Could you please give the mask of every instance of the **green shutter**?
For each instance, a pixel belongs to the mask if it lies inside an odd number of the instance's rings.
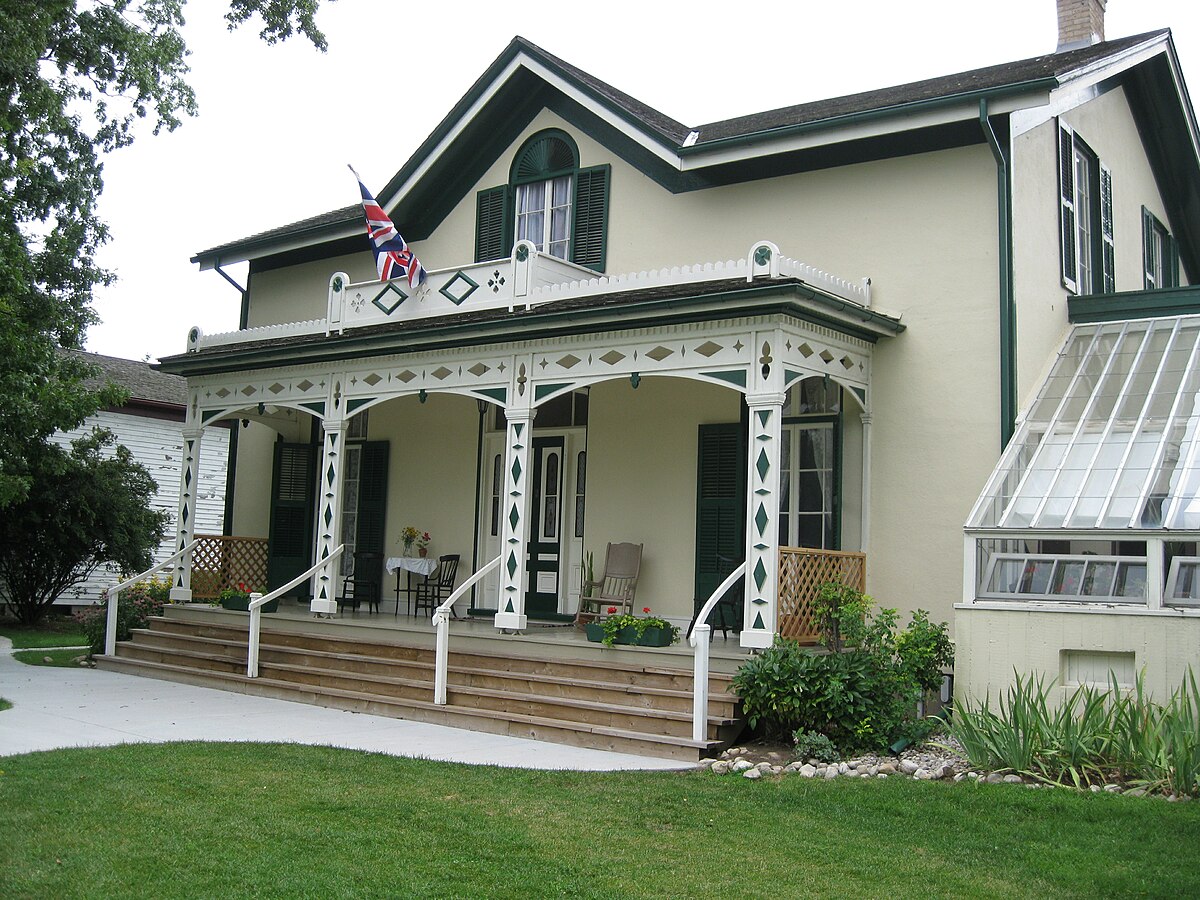
[[[311,566],[314,537],[316,462],[317,445],[275,443],[268,548],[268,588],[274,589],[285,584]],[[293,596],[307,597],[307,584],[303,583],[291,592]]]
[[[512,246],[508,198],[509,190],[506,185],[492,188],[477,192],[477,215],[475,239],[475,261],[480,262],[501,259],[510,255]]]
[[[695,592],[697,602],[703,603],[726,577],[745,557],[744,531],[746,512],[745,477],[745,428],[739,423],[699,425],[697,480],[697,494]]]
[[[387,441],[374,441],[363,444],[359,480],[355,552],[366,551],[383,553],[385,544],[386,513],[389,446]]]
[[[1078,272],[1076,243],[1077,235],[1075,201],[1073,135],[1068,127],[1059,123],[1059,156],[1058,160],[1060,215],[1061,276],[1063,285],[1072,292],[1078,292]]]
[[[1115,253],[1112,194],[1112,173],[1102,162],[1099,166],[1100,175],[1101,247],[1102,281],[1104,293],[1115,293]]]
[[[1169,233],[1164,239],[1164,287],[1179,287],[1178,275],[1179,267],[1179,258],[1178,243]]]
[[[575,189],[571,261],[602,273],[605,269],[609,187],[611,167],[606,165],[582,170],[577,173]]]

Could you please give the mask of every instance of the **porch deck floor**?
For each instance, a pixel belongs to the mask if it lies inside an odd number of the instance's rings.
[[[616,660],[633,656],[648,664],[690,670],[695,656],[682,630],[678,643],[665,648],[608,648],[587,639],[585,632],[572,624],[531,621],[523,633],[504,633],[496,629],[490,615],[455,618],[449,623],[450,652],[469,650],[485,643],[495,649],[501,646],[514,655]],[[346,637],[433,648],[436,632],[427,613],[416,616],[409,614],[403,599],[397,616],[395,602],[389,598],[381,602],[379,613],[369,612],[364,608],[339,612],[334,618],[316,619],[310,611],[307,603],[284,598],[277,612],[263,615],[263,629],[327,633],[331,631],[345,632]],[[710,670],[731,673],[749,658],[750,651],[740,646],[739,636],[731,632],[724,637],[718,629],[710,643]],[[190,604],[178,608],[190,618],[193,613],[245,618],[245,614]]]

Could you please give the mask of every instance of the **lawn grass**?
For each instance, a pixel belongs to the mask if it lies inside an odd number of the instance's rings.
[[[19,651],[12,653],[13,658],[20,662],[30,665],[56,667],[78,667],[78,658],[87,654],[86,648],[75,647],[68,649],[59,649],[47,648]]]
[[[19,625],[12,619],[0,621],[0,636],[10,638],[15,649],[53,647],[64,647],[87,646],[88,640],[79,624],[71,616],[51,615],[45,618],[37,625],[30,628]]]
[[[561,773],[472,767],[302,746],[188,743],[63,750],[0,760],[0,834],[6,835],[0,894],[7,897],[205,896],[576,897],[1107,897],[1129,895],[1198,896],[1200,877],[1193,855],[1200,844],[1200,804],[997,785],[954,785],[904,780],[748,780],[702,773]]]

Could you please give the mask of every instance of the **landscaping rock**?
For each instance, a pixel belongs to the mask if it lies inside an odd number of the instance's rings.
[[[897,770],[895,765],[889,762],[880,764],[877,771],[881,774],[886,775],[896,774]]]
[[[726,760],[720,760],[713,763],[711,769],[714,774],[721,775],[727,774],[730,769],[730,763]]]
[[[1015,774],[1009,774],[1004,776],[1003,781],[1004,783],[1015,784],[1020,784],[1024,783],[1024,779],[1020,776]]]
[[[812,764],[807,763],[800,767],[799,772],[803,777],[812,778],[816,773],[816,769]]]
[[[827,780],[832,780],[838,776],[838,768],[835,766],[830,766],[825,769],[824,776]]]
[[[1004,776],[999,773],[994,772],[988,774],[984,779],[986,783],[993,784],[1003,783]]]
[[[749,768],[742,772],[744,778],[751,779],[761,779],[763,775],[762,771],[757,768]]]
[[[743,758],[738,758],[730,765],[730,771],[737,773],[746,771],[754,768],[754,764]]]
[[[904,759],[900,761],[899,770],[902,774],[913,775],[921,768],[918,763],[910,759]]]

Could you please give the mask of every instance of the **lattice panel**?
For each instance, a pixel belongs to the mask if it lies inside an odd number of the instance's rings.
[[[820,585],[836,580],[860,591],[865,591],[866,557],[864,553],[856,552],[780,547],[778,632],[781,636],[803,642],[813,642],[819,639],[819,628],[813,611]]]
[[[253,591],[265,591],[267,584],[267,571],[268,543],[267,539],[203,535],[196,537],[196,545],[193,549],[191,583],[193,599],[216,599],[224,589],[236,587],[240,581]]]

